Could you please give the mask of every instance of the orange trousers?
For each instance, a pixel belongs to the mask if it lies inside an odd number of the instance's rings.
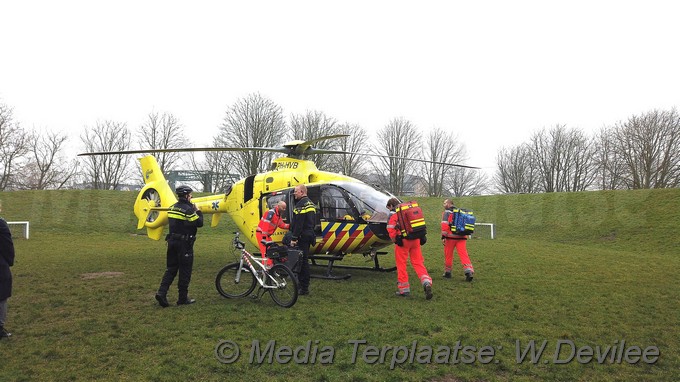
[[[421,250],[420,239],[412,240],[403,239],[403,246],[395,245],[395,259],[397,270],[397,286],[400,293],[410,292],[410,287],[408,279],[407,262],[410,258],[411,265],[418,276],[422,285],[426,283],[432,284],[432,280],[427,271],[424,265],[424,261]]]
[[[463,239],[450,239],[446,238],[444,247],[445,267],[445,272],[451,272],[453,264],[453,258],[454,248],[457,252],[464,272],[469,270],[474,272],[474,269],[472,265],[466,248],[466,244],[467,240]]]
[[[266,260],[265,265],[269,267],[273,266],[273,262],[271,259],[267,259],[266,256],[266,248],[264,244],[262,244],[262,239],[266,239],[266,241],[271,241],[271,237],[269,236],[265,236],[260,232],[256,232],[256,236],[257,240],[261,253],[262,258]]]

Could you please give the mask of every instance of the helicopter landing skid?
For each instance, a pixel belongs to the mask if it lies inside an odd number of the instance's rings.
[[[320,255],[315,255],[310,257],[311,261],[311,266],[326,267],[326,272],[322,275],[314,274],[310,274],[310,277],[315,278],[334,280],[345,280],[350,278],[352,274],[348,274],[340,276],[333,275],[334,262],[338,260],[342,260],[344,256]],[[317,264],[317,260],[327,261],[327,264]],[[340,267],[339,265],[334,267]]]
[[[350,278],[352,274],[347,274],[343,276],[339,276],[333,275],[333,268],[348,269],[365,270],[379,272],[392,272],[396,270],[396,267],[384,268],[379,265],[378,254],[386,254],[386,252],[379,252],[372,256],[374,263],[374,267],[344,265],[335,265],[334,262],[337,261],[342,260],[345,256],[320,255],[310,256],[312,266],[326,267],[326,272],[322,275],[311,275],[310,277],[323,279],[338,280],[345,280]],[[327,264],[317,264],[315,260],[320,260],[327,261]]]

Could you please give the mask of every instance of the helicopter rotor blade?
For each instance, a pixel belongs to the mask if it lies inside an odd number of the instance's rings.
[[[185,148],[149,149],[113,151],[101,152],[80,153],[78,156],[111,155],[122,154],[148,154],[170,152],[205,152],[228,151],[253,151],[251,150],[283,153],[289,156],[297,157],[307,155],[309,155],[308,151],[313,143],[325,140],[346,137],[350,135],[342,134],[325,136],[306,141],[294,141],[286,143],[281,147],[207,147]]]
[[[350,135],[344,134],[338,134],[320,137],[306,141],[295,140],[286,143],[281,147],[209,147],[187,148],[157,149],[146,149],[103,152],[80,153],[78,156],[108,155],[123,154],[148,154],[168,152],[208,152],[231,151],[261,151],[281,153],[293,158],[298,158],[309,155],[320,154],[346,154],[405,160],[444,165],[463,168],[480,169],[479,167],[464,165],[460,164],[412,158],[369,153],[351,152],[338,150],[322,149],[313,148],[311,144],[321,141],[331,139],[348,137]]]
[[[383,155],[378,154],[356,153],[357,154],[370,156],[377,157],[397,159],[413,161],[425,163],[428,163],[444,165],[463,168],[476,169],[481,169],[480,167],[451,163],[437,161],[433,161],[421,159],[402,157]]]
[[[475,169],[482,169],[478,167],[452,163],[437,161],[433,161],[422,159],[403,157],[385,155],[368,153],[354,152],[340,151],[334,150],[312,149],[305,153],[308,154],[347,154],[367,156],[397,159],[428,163],[438,164],[456,167]]]
[[[168,152],[207,152],[230,151],[249,151],[253,150],[274,152],[283,153],[288,153],[288,151],[282,148],[254,147],[242,147],[238,148],[230,147],[198,147],[194,148],[182,148],[160,149],[149,149],[131,150],[115,151],[97,152],[81,153],[77,156],[110,155],[121,154],[148,154]]]

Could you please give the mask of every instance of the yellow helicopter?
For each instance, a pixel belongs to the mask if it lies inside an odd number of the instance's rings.
[[[344,137],[348,135],[331,135],[307,141],[291,141],[278,148],[253,147],[239,148],[200,148],[137,150],[110,152],[85,153],[80,155],[133,154],[148,154],[167,151],[233,151],[258,150],[283,153],[288,156],[273,159],[271,171],[248,176],[234,183],[225,193],[193,198],[192,202],[205,214],[212,214],[211,226],[216,226],[226,212],[243,234],[257,249],[256,228],[263,213],[282,200],[292,207],[295,203],[292,191],[297,184],[306,184],[308,196],[317,207],[315,231],[317,235],[316,243],[310,250],[311,265],[322,265],[328,267],[324,278],[346,278],[351,275],[333,276],[333,267],[367,269],[377,271],[391,271],[396,268],[381,268],[377,255],[386,253],[378,251],[391,244],[386,228],[389,214],[385,204],[393,195],[349,176],[318,170],[314,162],[300,158],[313,154],[356,154],[343,151],[316,149],[311,145],[321,140]],[[137,196],[133,210],[138,220],[138,230],[146,227],[149,238],[159,241],[168,222],[167,209],[178,201],[153,155],[147,155],[139,159],[145,184]],[[369,256],[375,261],[372,267],[339,266],[333,263],[352,253]],[[281,242],[285,232],[279,228],[271,237],[274,242]],[[291,221],[292,208],[287,208],[283,217],[285,221]],[[451,164],[455,166],[474,168],[469,166]],[[373,154],[362,155],[381,156]]]

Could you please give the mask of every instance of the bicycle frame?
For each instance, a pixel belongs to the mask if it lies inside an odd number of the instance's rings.
[[[250,295],[259,283],[259,288],[254,298],[259,299],[262,294],[269,292],[274,302],[283,307],[288,308],[294,305],[298,296],[298,286],[295,274],[283,264],[275,264],[269,269],[265,263],[270,259],[258,258],[245,249],[245,243],[238,239],[238,232],[232,242],[235,249],[241,252],[239,261],[225,265],[218,273],[215,280],[216,290],[225,298],[240,298]]]
[[[268,270],[263,264],[266,259],[258,259],[250,253],[244,248],[241,248],[241,256],[239,268],[235,277],[236,283],[240,281],[241,272],[243,269],[245,263],[258,282],[261,288],[266,289],[276,289],[280,287],[278,281],[270,276]],[[272,285],[267,285],[265,282],[266,278],[272,281]],[[256,263],[259,269],[257,269],[252,263]]]

